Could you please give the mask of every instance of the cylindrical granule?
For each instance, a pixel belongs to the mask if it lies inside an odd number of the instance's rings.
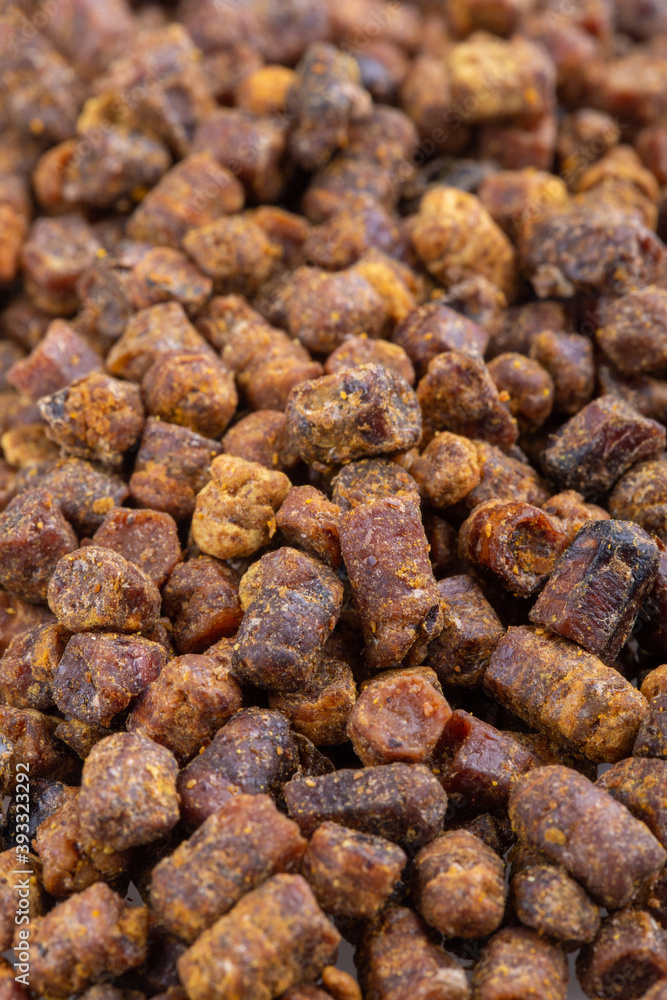
[[[533,770],[516,783],[510,795],[509,811],[513,827],[520,839],[534,846],[565,867],[590,893],[598,902],[609,908],[619,908],[627,904],[642,885],[665,864],[667,853],[643,823],[633,817],[626,808],[582,775],[563,766],[557,765]]]

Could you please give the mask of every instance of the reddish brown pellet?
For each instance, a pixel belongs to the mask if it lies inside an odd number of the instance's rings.
[[[572,297],[576,292],[609,295],[623,294],[635,284],[651,283],[657,276],[664,252],[652,231],[646,227],[637,213],[629,213],[618,206],[573,201],[561,210],[548,213],[521,235],[519,253],[522,265],[539,297]]]
[[[596,901],[611,909],[617,909],[627,904],[646,881],[664,865],[665,851],[643,823],[633,817],[626,808],[579,773],[558,765],[537,769],[520,779],[514,787],[510,799],[509,809],[513,827],[519,837],[563,865],[589,892]]]
[[[202,934],[178,961],[179,976],[192,1000],[229,1000],[234,994],[254,992],[258,997],[275,997],[300,981],[318,978],[323,968],[335,959],[340,936],[319,908],[308,885],[300,875],[281,874],[275,876],[245,896],[233,909]]]
[[[204,437],[187,428],[149,417],[146,422],[139,449],[128,485],[132,496],[139,505],[170,514],[177,522],[192,516],[197,495],[210,479],[209,468],[212,461],[223,449],[219,442]]]
[[[242,619],[242,610],[239,598],[239,576],[227,563],[209,556],[198,556],[174,567],[163,589],[163,611],[172,620],[174,641],[179,653],[202,653],[219,640],[234,635]]]
[[[10,369],[7,376],[9,383],[35,401],[44,396],[63,388],[76,379],[102,368],[102,360],[87,341],[76,333],[65,320],[55,319],[49,326],[44,336],[28,357],[17,361]]]
[[[116,883],[128,866],[129,858],[127,853],[113,851],[103,845],[91,845],[89,851],[83,846],[78,801],[78,789],[67,789],[67,797],[49,816],[40,823],[36,831],[34,844],[40,858],[44,888],[52,895],[60,899],[82,891],[97,882]]]
[[[195,266],[183,253],[170,247],[155,247],[147,252],[133,268],[128,281],[128,297],[133,306],[139,310],[150,307],[164,301],[179,301],[188,315],[197,314],[211,295],[213,288],[213,282]]]
[[[659,537],[663,542],[667,542],[667,533],[664,520],[664,499],[667,482],[667,462],[662,455],[655,459],[635,464],[618,480],[609,498],[609,510],[612,517],[635,522],[646,531]]]
[[[502,448],[509,448],[518,438],[518,427],[509,410],[504,404],[488,370],[480,358],[461,351],[451,350],[437,356],[429,363],[426,374],[417,387],[417,396],[426,422],[436,430],[447,430],[465,437],[487,441]]]
[[[276,524],[288,543],[302,549],[336,569],[340,564],[341,558],[339,532],[339,523],[342,512],[336,504],[332,503],[318,490],[310,486],[292,487],[276,516]]]
[[[238,402],[238,398],[233,375],[222,362],[210,355],[195,352],[170,352],[160,356],[144,375],[142,387],[147,413],[166,421],[184,426],[205,437],[215,439],[221,436],[235,412]]]
[[[156,623],[160,610],[160,594],[152,580],[136,565],[110,549],[93,546],[87,546],[62,557],[55,568],[48,586],[49,605],[64,626],[76,632],[99,628],[130,632],[150,628]]]
[[[317,827],[308,845],[301,864],[301,873],[309,883],[319,904],[326,913],[341,917],[369,919],[376,916],[393,890],[407,862],[407,856],[399,847],[380,837],[364,834],[332,822],[326,821]]]
[[[50,582],[62,557],[77,548],[77,540],[73,528],[65,519],[51,495],[44,490],[38,489],[21,493],[11,501],[0,515],[0,584],[8,591],[26,600],[37,603],[45,603]]]
[[[279,813],[271,799],[265,795],[236,795],[220,810],[212,814],[189,839],[180,844],[176,851],[160,861],[153,871],[151,883],[151,904],[167,929],[190,943],[226,913],[247,893],[276,873],[296,870],[307,846],[295,823]]]
[[[467,517],[479,504],[496,499],[507,501],[518,501],[539,506],[548,499],[549,493],[543,481],[533,467],[520,460],[505,453],[499,448],[484,441],[474,441],[480,473],[480,483],[463,497],[455,509],[457,513]]]
[[[373,767],[357,771],[345,769],[313,778],[294,777],[283,789],[290,814],[298,823],[305,836],[309,836],[321,822],[329,820],[369,834],[381,836],[401,844],[421,846],[441,830],[446,807],[447,797],[441,786],[427,768],[420,764],[412,765],[397,763]]]
[[[210,152],[197,152],[189,156],[167,172],[134,212],[128,223],[128,234],[132,239],[145,241],[157,245],[171,246],[178,249],[187,229],[197,225],[204,225],[223,215],[237,211],[243,207],[244,194],[241,184],[225,167],[219,165]]]
[[[522,169],[516,164],[517,169],[502,170],[484,177],[478,191],[478,196],[493,219],[511,238],[515,238],[525,225],[530,223],[532,217],[547,206],[551,208],[560,207],[568,202],[568,193],[564,181],[542,170],[536,169],[537,163],[533,162],[527,169]],[[507,161],[512,155],[510,149],[511,137],[520,142],[519,137],[523,132],[523,137],[532,134],[536,139],[539,135],[539,129],[504,128],[491,126],[484,129],[480,141],[480,149],[493,156],[492,149],[501,138],[505,138],[507,144],[497,159]],[[544,133],[549,132],[549,125],[545,122]]]
[[[599,910],[582,887],[559,865],[554,864],[541,853],[518,843],[511,851],[512,871],[510,886],[510,904],[515,914],[523,925],[561,943],[568,950],[592,941],[600,926]]]
[[[39,217],[33,224],[22,248],[21,261],[25,277],[26,288],[34,304],[52,316],[69,316],[76,312],[79,302],[77,287],[78,280],[94,261],[100,245],[93,231],[80,215],[73,214],[54,219]]]
[[[169,514],[152,510],[135,510],[120,507],[110,510],[103,522],[92,537],[93,545],[112,549],[140,567],[159,587],[163,586],[175,566],[181,561],[182,555],[176,524]]]
[[[412,476],[396,462],[385,458],[373,458],[356,461],[345,464],[332,481],[332,500],[342,510],[347,511],[378,498],[390,498],[407,493],[418,491],[416,482]]]
[[[91,536],[102,523],[106,514],[114,508],[121,505],[128,497],[130,492],[128,486],[120,476],[96,467],[88,462],[73,458],[66,458],[59,461],[45,470],[35,469],[31,470],[41,488],[47,491],[80,537]]]
[[[234,647],[234,670],[242,681],[275,691],[299,691],[312,678],[324,647],[339,617],[343,596],[343,588],[336,574],[322,563],[294,549],[283,548],[263,556],[244,577],[242,590],[246,611]]]
[[[320,363],[311,360],[309,352],[299,341],[292,339],[283,331],[270,326],[258,315],[246,317],[241,316],[229,322],[223,319],[215,333],[211,332],[214,342],[222,342],[222,360],[235,372],[238,385],[250,406],[255,409],[273,409],[283,411],[293,388],[309,380],[318,378],[323,372]],[[216,313],[224,308],[223,303],[232,300],[235,296],[223,296],[212,301],[217,304]]]
[[[513,784],[520,776],[543,763],[537,753],[513,738],[513,734],[504,732],[458,708],[451,716],[443,731],[441,745],[445,754],[441,764],[443,785],[449,793],[461,795],[475,807],[493,810],[505,807]]]
[[[420,455],[410,463],[410,473],[418,485],[420,494],[425,501],[436,508],[445,508],[462,500],[479,484],[481,476],[475,444],[467,438],[446,431],[437,434]]]
[[[171,750],[180,762],[187,761],[209,741],[224,722],[240,709],[242,698],[238,684],[221,663],[212,657],[191,653],[171,659],[142,691],[126,721],[127,730],[147,737]]]
[[[565,955],[560,947],[530,930],[523,928],[506,928],[496,933],[483,950],[479,960],[473,971],[472,996],[477,1000],[502,1000],[506,997],[534,994],[544,1000],[566,1000],[569,976]]]
[[[416,395],[404,379],[380,365],[370,364],[304,383],[292,390],[286,410],[287,430],[291,447],[300,457],[309,462],[340,463],[411,447],[418,442],[421,431],[421,415]]]
[[[352,509],[341,519],[340,534],[342,555],[352,586],[355,604],[360,617],[369,665],[375,669],[385,668],[405,661],[407,665],[416,665],[423,661],[428,643],[440,633],[443,623],[440,601],[428,556],[427,543],[420,517],[417,494],[409,493],[401,497],[379,499]]]
[[[536,361],[514,353],[507,353],[496,356],[488,365],[488,370],[498,389],[502,400],[504,392],[508,394],[510,412],[516,420],[521,431],[528,432],[537,430],[551,414],[554,402],[554,383],[548,370]]]
[[[121,465],[125,456],[140,440],[144,423],[144,409],[138,387],[96,372],[92,372],[55,393],[39,400],[39,410],[48,427],[48,435],[61,447],[63,452],[79,458],[92,460],[108,466],[117,467]]]
[[[217,294],[241,293],[251,298],[281,265],[282,249],[252,217],[250,212],[219,219],[203,227],[190,229],[184,238],[182,244],[184,249],[204,274],[211,278]]]
[[[336,270],[352,265],[371,248],[389,254],[395,253],[402,237],[397,218],[372,197],[362,195],[345,205],[322,224],[311,228],[303,246],[305,259],[322,268]]]
[[[530,344],[530,358],[539,363],[552,379],[553,385],[553,406],[555,410],[567,414],[575,414],[591,400],[595,385],[595,371],[593,347],[589,339],[580,335],[548,330],[537,333]]]
[[[80,992],[96,980],[119,975],[140,965],[145,956],[148,925],[148,910],[144,907],[132,907],[102,882],[98,883],[60,903],[44,917],[33,920],[32,933],[36,953],[31,959],[31,979],[36,989],[54,997],[66,997],[73,992]]]
[[[326,645],[312,676],[296,691],[276,691],[269,694],[269,706],[283,713],[290,721],[294,731],[306,737],[316,746],[333,746],[348,742],[347,726],[357,698],[357,690],[352,669],[346,662],[328,657]]]
[[[411,311],[396,328],[392,338],[395,344],[403,348],[414,365],[418,377],[425,375],[429,363],[437,354],[454,349],[483,356],[488,342],[488,336],[480,326],[440,301],[426,303]]]
[[[652,373],[663,373],[667,368],[667,355],[664,344],[664,335],[667,322],[667,291],[660,288],[650,287],[637,290],[613,302],[604,312],[604,323],[597,332],[598,343],[616,369],[625,374]]]
[[[350,336],[365,334],[372,338],[380,336],[387,322],[388,307],[384,298],[358,268],[354,266],[334,273],[314,268],[299,268],[289,276],[283,290],[284,321],[291,336],[297,338],[308,350],[319,353],[330,353]]]
[[[36,167],[34,178],[36,193],[39,201],[48,211],[56,208],[74,210],[114,209],[134,204],[133,194],[144,189],[152,188],[160,179],[172,162],[166,147],[156,138],[150,138],[139,132],[110,127],[98,136],[92,128],[77,141],[69,140],[45,153]]]
[[[606,520],[611,516],[603,508],[594,504],[586,503],[582,495],[575,490],[566,490],[552,496],[546,502],[541,504],[542,509],[553,518],[559,521],[568,536],[569,543],[573,542],[580,528],[589,521]]]
[[[407,993],[416,1000],[469,1000],[471,995],[464,969],[436,943],[437,939],[414,911],[404,907],[391,906],[386,909],[377,920],[367,926],[355,957],[360,983],[366,1000],[401,1000]]]
[[[348,368],[360,366],[364,364],[381,364],[393,370],[412,385],[415,380],[415,372],[410,358],[404,349],[397,344],[393,344],[383,340],[375,340],[364,335],[350,338],[346,340],[330,354],[324,367],[325,374],[335,374]]]
[[[226,213],[221,213],[212,196],[212,205],[203,221],[193,221],[190,226],[200,226],[214,221],[223,214],[231,215],[242,207],[244,193],[255,202],[273,202],[282,194],[285,179],[281,164],[286,145],[286,123],[282,114],[254,114],[240,108],[218,107],[200,122],[193,138],[193,147],[197,156],[214,157],[220,171],[234,185],[223,191],[223,199],[229,206]],[[240,193],[237,187],[240,181]]]
[[[219,730],[210,744],[184,768],[179,778],[178,789],[182,802],[183,817],[190,823],[198,825],[228,802],[234,796],[242,793],[253,795],[264,793],[276,795],[299,766],[299,754],[287,719],[280,712],[257,708],[243,709],[235,715]]]
[[[562,426],[544,452],[544,463],[547,473],[564,487],[579,490],[585,497],[595,497],[607,492],[621,475],[637,462],[656,457],[665,447],[664,428],[654,421],[648,420],[621,400],[606,394],[589,404]]]
[[[87,724],[100,727],[109,727],[115,716],[128,707],[160,674],[167,662],[167,656],[162,646],[136,635],[129,636],[108,632],[100,634],[83,632],[70,639],[53,674],[51,685],[54,702],[64,714]]]
[[[82,831],[85,840],[120,850],[151,842],[168,833],[179,820],[179,797],[176,790],[177,763],[170,751],[142,736],[132,733],[119,732],[108,737],[95,745],[88,756],[84,766],[79,804]]]
[[[485,690],[530,725],[559,742],[565,740],[590,760],[614,762],[628,755],[641,724],[648,711],[648,702],[617,671],[570,641],[549,634],[542,628],[532,629],[522,626],[509,629],[496,647],[484,677]]]
[[[54,674],[67,643],[69,633],[59,625],[35,625],[20,634],[12,640],[0,659],[0,681],[6,703],[17,708],[32,708],[40,710],[50,707],[53,703],[51,688]]]
[[[504,916],[506,891],[504,879],[504,864],[495,852],[474,835],[465,830],[442,833],[419,852],[415,859],[415,898],[417,908],[427,923],[449,937],[477,938],[484,937],[498,929]]]
[[[240,419],[229,428],[221,441],[225,452],[263,465],[267,468],[289,473],[299,466],[300,460],[287,448],[284,414],[278,410],[266,409],[259,409]]]
[[[403,761],[407,763],[427,762],[452,711],[442,693],[439,682],[434,672],[428,668],[415,667],[385,672],[367,682],[351,712],[347,725],[347,732],[357,755],[366,766]]]
[[[628,758],[615,764],[599,778],[596,784],[618,801],[625,805],[631,813],[644,822],[654,835],[664,846],[667,842],[667,803],[663,791],[665,778],[667,774],[667,761],[636,758]]]
[[[476,507],[462,526],[459,537],[459,554],[481,569],[491,573],[499,579],[507,590],[517,596],[527,597],[541,586],[553,570],[559,557],[567,545],[567,537],[558,523],[536,507],[523,503],[504,503],[500,501],[489,501]]]
[[[181,304],[174,301],[159,304],[141,310],[132,316],[123,333],[110,350],[107,359],[107,367],[113,375],[137,382],[141,381],[156,360],[171,352],[197,352],[214,357],[212,350],[203,338],[189,321]]]

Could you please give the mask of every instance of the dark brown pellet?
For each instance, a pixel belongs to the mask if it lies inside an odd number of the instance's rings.
[[[647,911],[627,909],[616,912],[605,919],[594,941],[583,948],[577,960],[577,974],[583,988],[589,996],[621,997],[631,1000],[643,997],[646,990],[659,980],[667,978],[667,941],[661,928]]]
[[[530,614],[531,621],[578,643],[591,653],[610,659],[615,657],[631,632],[635,619],[655,580],[659,562],[659,553],[656,545],[641,528],[629,522],[610,520],[598,520],[583,525],[572,543],[563,554]]]
[[[304,835],[309,836],[322,821],[329,820],[369,834],[377,835],[402,844],[418,846],[430,840],[441,829],[448,797],[433,775],[422,765],[395,763],[357,771],[344,769],[318,777],[309,778],[295,777],[283,789],[290,814],[298,823]]]
[[[496,612],[486,599],[478,583],[470,575],[454,575],[439,581],[437,585],[444,619],[443,631],[429,645],[425,663],[434,670],[443,684],[458,687],[476,687],[480,685],[491,655],[504,631]]]
[[[120,732],[106,738],[92,748],[84,764],[79,802],[81,825],[84,838],[89,843],[96,843],[120,850],[143,844],[148,844],[169,832],[179,819],[179,797],[176,789],[177,763],[170,751],[140,735]]]
[[[258,708],[242,709],[220,729],[208,747],[191,761],[179,777],[178,788],[182,801],[183,816],[190,823],[198,825],[228,802],[233,796],[243,793],[253,795],[265,793],[276,795],[299,766],[299,754],[287,720],[281,713]]]

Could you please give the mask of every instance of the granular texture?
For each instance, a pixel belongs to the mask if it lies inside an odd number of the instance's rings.
[[[0,1000],[534,1000],[565,1000],[566,961],[589,997],[652,1000],[665,992],[667,909],[667,457],[667,7],[656,0],[0,0],[0,794],[0,945],[29,953],[29,986],[0,958]],[[354,951],[359,981],[334,965],[339,934]],[[12,882],[29,866],[28,900]],[[14,914],[30,902],[30,936]]]

